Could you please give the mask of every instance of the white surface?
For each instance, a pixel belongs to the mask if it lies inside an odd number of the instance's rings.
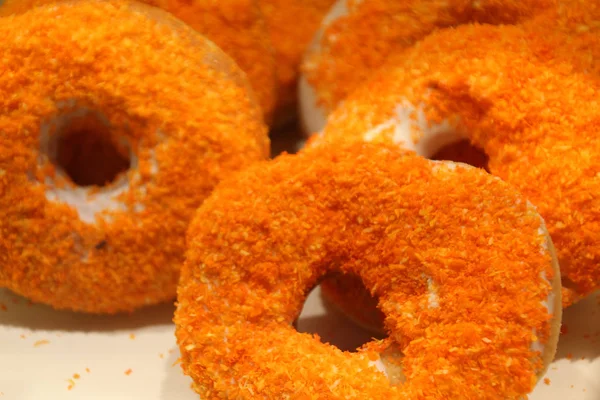
[[[45,306],[27,304],[26,300],[0,288],[0,400],[79,399],[142,400],[189,400],[198,398],[190,388],[190,380],[182,374],[179,365],[173,365],[179,356],[173,335],[172,304],[148,308],[127,316],[94,316],[55,311]],[[557,357],[547,374],[551,384],[540,383],[530,398],[534,400],[600,400],[600,296],[595,295],[565,311],[564,322],[568,329],[567,333],[561,336]],[[359,329],[338,314],[323,307],[318,289],[309,296],[299,322],[299,330],[319,333],[323,341],[329,341],[344,349],[350,350],[370,338],[370,334]],[[34,345],[45,339],[50,343]],[[73,374],[80,374],[80,379],[73,379]]]

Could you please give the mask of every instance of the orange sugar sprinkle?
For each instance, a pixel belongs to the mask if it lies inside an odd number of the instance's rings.
[[[85,370],[88,374],[89,373],[91,372],[89,368],[86,367]]]
[[[8,310],[7,306],[3,303],[0,303],[0,309],[3,311],[8,311]]]
[[[74,388],[76,384],[74,380],[73,379],[69,379],[66,381],[70,383],[69,384],[67,388],[69,391],[73,389]]]
[[[132,369],[128,369],[123,373],[126,373],[124,374],[128,376],[132,373]]]
[[[112,0],[90,0],[37,7],[22,14],[3,18],[0,30],[3,72],[0,76],[0,127],[0,170],[5,171],[0,178],[0,219],[3,223],[0,252],[7,259],[0,271],[0,286],[55,308],[95,313],[114,313],[174,299],[185,246],[185,232],[194,212],[221,179],[254,162],[269,157],[269,141],[260,108],[254,101],[244,74],[222,51],[190,28],[164,11],[133,2]],[[80,219],[76,208],[59,201],[49,201],[47,195],[62,184],[67,189],[75,188],[70,179],[52,173],[57,167],[40,153],[40,127],[55,122],[59,116],[70,116],[82,110],[92,110],[111,124],[107,125],[89,116],[66,127],[64,135],[71,129],[90,127],[95,135],[129,143],[137,161],[123,176],[128,190],[114,198],[121,209],[98,211],[96,223],[89,224]],[[61,132],[50,130],[49,138],[60,136]]]
[[[348,14],[336,18],[323,29],[323,34],[316,47],[310,50],[305,57],[302,68],[309,82],[316,90],[319,104],[327,110],[333,110],[335,106],[370,76],[378,67],[382,66],[391,54],[399,54],[437,29],[472,22],[480,22],[492,24],[507,24],[520,22],[543,10],[553,3],[548,0],[513,0],[503,1],[501,5],[494,2],[474,2],[466,3],[462,1],[435,2],[420,0],[394,1],[382,0],[348,0]]]
[[[135,334],[131,333],[129,336],[130,339],[133,340],[135,339]]]
[[[80,379],[80,375],[78,373],[74,373],[76,374],[73,374],[73,379]]]
[[[50,341],[48,340],[38,340],[32,345],[35,347],[39,347],[45,345],[50,344]]]
[[[159,356],[162,360],[164,358],[164,354],[163,353],[159,353]]]
[[[482,149],[488,154],[490,172],[516,187],[533,203],[544,218],[557,251],[560,264],[570,267],[561,269],[563,281],[563,305],[570,305],[600,287],[600,246],[595,238],[600,237],[600,218],[595,211],[599,206],[600,181],[593,171],[598,170],[600,155],[600,138],[593,134],[600,121],[595,111],[600,82],[595,76],[576,73],[569,61],[549,60],[545,51],[555,43],[542,36],[529,34],[525,29],[512,26],[464,25],[453,29],[433,33],[397,58],[390,60],[389,68],[384,68],[358,89],[331,115],[323,136],[312,142],[314,146],[323,140],[365,139],[395,143],[395,129],[405,112],[415,118],[417,113],[408,106],[423,104],[419,110],[430,123],[445,123],[456,132],[464,132],[473,145]],[[412,136],[406,139],[418,144],[425,132],[419,121],[412,119]],[[569,118],[555,118],[555,115],[569,115]]]
[[[567,359],[571,360],[573,358],[573,354],[572,353],[568,353],[566,357]]]
[[[556,295],[555,309],[560,309],[558,265],[544,246],[549,244],[541,218],[516,189],[478,169],[431,162],[384,144],[338,141],[309,148],[295,155],[283,155],[269,162],[259,163],[226,180],[199,209],[188,231],[189,246],[178,290],[178,304],[174,318],[183,371],[194,379],[194,388],[202,398],[310,398],[329,399],[352,398],[424,398],[423,393],[430,399],[473,398],[487,392],[492,399],[519,398],[531,391],[553,355],[558,341],[560,314],[550,315],[543,303],[551,293]],[[300,334],[290,325],[302,309],[306,293],[328,274],[343,272],[357,275],[378,300],[391,340],[367,344],[354,353],[342,352],[308,334]],[[386,376],[370,365],[374,349],[381,353],[390,348],[401,354],[401,368],[410,379],[404,385],[392,385]],[[534,331],[547,350],[542,357],[531,349]],[[539,278],[544,273],[551,281]]]
[[[547,385],[550,385],[551,381],[549,378],[544,378],[543,382]]]

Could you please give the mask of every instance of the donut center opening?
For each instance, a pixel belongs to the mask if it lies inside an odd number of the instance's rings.
[[[320,337],[322,342],[331,344],[343,351],[354,352],[361,347],[375,338],[382,339],[387,336],[383,330],[383,314],[377,307],[378,300],[371,295],[364,285],[359,277],[349,274],[335,274],[326,278],[320,285],[313,289],[307,298],[302,312],[294,325],[298,332],[316,334]],[[311,313],[306,312],[311,309]]]
[[[475,146],[467,139],[463,139],[443,146],[439,149],[429,158],[433,160],[459,162],[471,165],[472,166],[483,169],[489,172],[489,156],[480,148]]]
[[[46,154],[50,162],[66,177],[76,185],[82,187],[93,186],[102,187],[107,186],[114,182],[131,168],[132,163],[129,145],[124,141],[118,141],[107,122],[102,120],[99,115],[89,112],[83,112],[76,115],[64,116],[57,120],[53,134],[42,137],[42,149]]]

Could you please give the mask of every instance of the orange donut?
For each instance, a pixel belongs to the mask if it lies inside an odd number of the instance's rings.
[[[279,0],[258,0],[261,9],[275,50],[275,57],[279,84],[278,101],[278,109],[276,117],[276,124],[283,124],[294,113],[297,99],[296,90],[300,64],[302,56],[327,11],[334,4],[335,0],[305,0],[301,1]]]
[[[169,12],[214,42],[224,51],[233,58],[247,75],[268,123],[272,120],[277,98],[277,82],[273,49],[256,0],[138,0],[144,3],[159,7]],[[4,6],[0,1],[0,16],[21,13],[35,6],[55,3],[62,0],[4,0]]]
[[[427,157],[444,145],[464,138],[485,151],[489,158],[489,170],[516,187],[537,206],[557,247],[562,272],[564,305],[569,305],[600,287],[600,246],[597,241],[600,234],[600,141],[595,133],[600,120],[597,98],[600,88],[597,79],[574,72],[571,60],[547,64],[534,57],[540,49],[552,47],[544,37],[533,35],[517,27],[473,26],[460,27],[432,34],[381,71],[352,95],[331,116],[322,136],[331,140],[354,139],[389,142]],[[318,144],[318,137],[311,143]]]
[[[116,313],[174,298],[185,243],[184,234],[195,210],[223,177],[268,155],[269,142],[259,108],[251,99],[250,90],[241,70],[213,44],[160,9],[128,2],[87,0],[38,7],[20,15],[4,17],[0,26],[0,50],[3,72],[0,76],[0,232],[0,285],[39,302],[58,308],[97,313]]]
[[[338,0],[326,18],[305,56],[302,67],[303,74],[300,81],[299,98],[302,122],[306,133],[311,134],[321,130],[329,113],[334,110],[341,101],[364,81],[392,55],[400,53],[431,33],[441,28],[455,26],[471,22],[498,24],[513,24],[521,22],[554,5],[557,0],[450,0],[446,1],[432,0]]]
[[[555,352],[561,311],[559,271],[543,221],[524,197],[502,181],[478,169],[464,165],[432,161],[406,154],[389,145],[339,142],[310,148],[297,155],[284,155],[270,162],[256,164],[222,183],[201,206],[188,230],[188,249],[179,286],[175,323],[184,371],[194,379],[194,389],[204,398],[259,399],[348,399],[443,399],[454,398],[517,399],[529,392]],[[312,335],[296,332],[291,325],[300,312],[307,294],[323,278],[334,272],[353,273],[378,297],[390,338],[383,342],[371,342],[356,353],[342,352]],[[399,361],[402,373],[389,377],[391,369],[378,363],[381,353],[390,364]]]

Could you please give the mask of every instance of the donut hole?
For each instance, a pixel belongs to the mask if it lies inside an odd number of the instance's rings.
[[[84,187],[91,186],[103,187],[111,184],[128,171],[132,166],[130,147],[126,142],[117,140],[108,123],[95,113],[83,112],[76,115],[63,116],[57,120],[53,134],[42,135],[42,151],[61,174],[68,178],[75,185]]]
[[[298,332],[318,334],[322,341],[330,344],[343,351],[354,352],[361,347],[375,338],[382,339],[387,336],[383,330],[383,314],[377,307],[378,299],[374,298],[365,287],[360,278],[352,274],[340,274],[329,275],[317,288],[312,290],[307,299],[303,311],[295,322],[294,326]],[[306,309],[322,311],[316,315],[307,313]]]
[[[472,166],[483,169],[489,172],[489,166],[488,168],[489,159],[487,154],[481,149],[475,146],[467,139],[463,139],[443,146],[440,148],[429,158],[433,160],[439,160],[459,162],[471,165]]]

